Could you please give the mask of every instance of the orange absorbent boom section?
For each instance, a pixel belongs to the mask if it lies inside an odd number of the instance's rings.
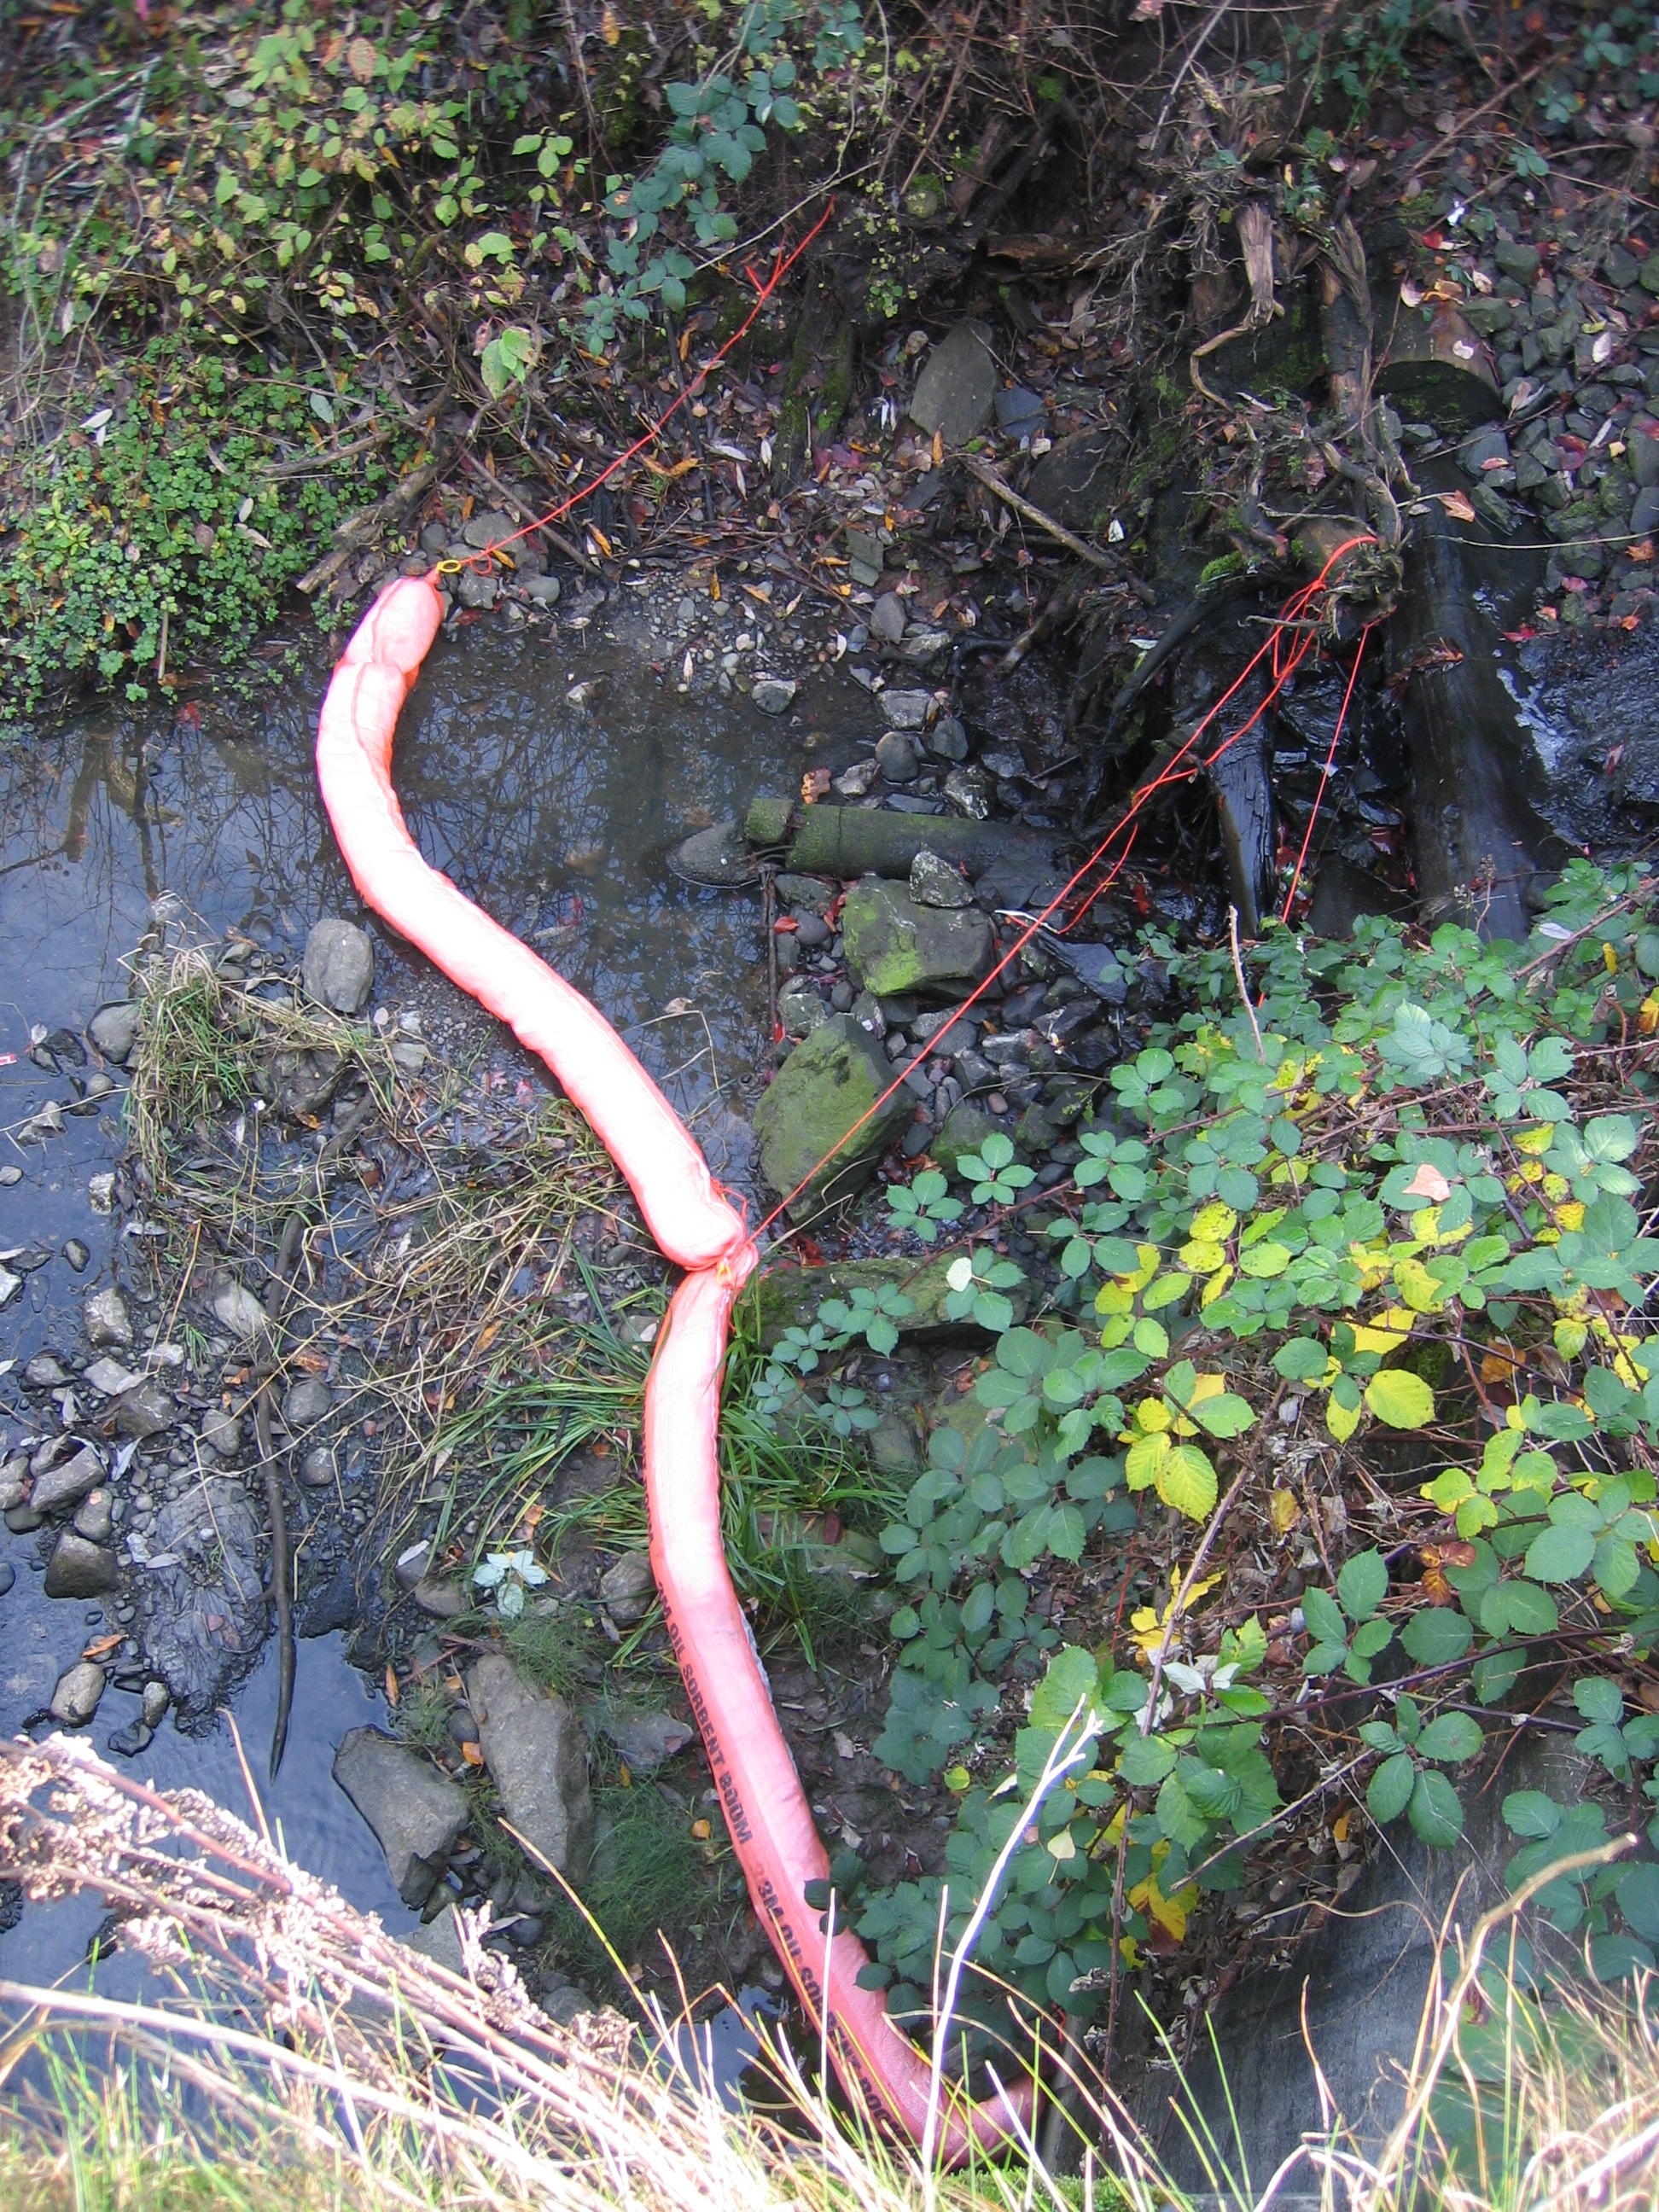
[[[629,1184],[659,1248],[685,1272],[661,1331],[644,1399],[644,1463],[653,1568],[672,1641],[757,1914],[847,2086],[920,2140],[926,2126],[931,2071],[918,2050],[887,2017],[882,1995],[857,1985],[868,1956],[849,1929],[826,1936],[804,1893],[830,1869],[726,1565],[720,1532],[718,1459],[720,1401],[732,1305],[758,1258],[744,1222],[713,1182],[702,1153],[653,1079],[598,1010],[422,859],[409,835],[390,775],[396,720],[442,620],[443,605],[429,578],[408,578],[388,585],[359,624],[335,672],[320,716],[316,764],[323,798],[343,854],[364,901],[542,1058],[599,1135]],[[1030,2117],[1029,2089],[975,2106],[948,2085],[934,2136],[947,2160],[1018,2140]]]

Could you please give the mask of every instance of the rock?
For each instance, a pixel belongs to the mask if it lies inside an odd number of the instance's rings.
[[[695,1741],[695,1731],[690,1725],[661,1711],[644,1713],[606,1716],[601,1724],[626,1763],[636,1774],[650,1771]]]
[[[965,1101],[952,1108],[930,1147],[934,1158],[947,1173],[953,1172],[963,1156],[978,1152],[984,1139],[999,1127],[995,1121],[981,1108]]]
[[[69,1728],[84,1726],[94,1717],[106,1683],[103,1669],[94,1662],[82,1660],[61,1674],[51,1699],[50,1709],[52,1717]]]
[[[1638,487],[1644,489],[1659,484],[1659,425],[1649,422],[1632,427],[1626,433],[1627,451],[1632,473]]]
[[[1046,425],[1047,415],[1044,404],[1039,395],[1022,386],[1015,386],[999,391],[994,400],[997,424],[1008,435],[1023,440],[1036,436]]]
[[[211,1310],[216,1318],[234,1335],[247,1342],[264,1334],[269,1328],[269,1317],[260,1300],[234,1278],[227,1275],[216,1284],[211,1297]]]
[[[396,1939],[407,1949],[455,1975],[465,1978],[466,1970],[460,1934],[454,1907],[446,1905],[430,1922],[417,1930]]]
[[[875,1471],[891,1479],[911,1480],[921,1472],[923,1464],[920,1425],[915,1415],[907,1409],[888,1407],[878,1424],[865,1437],[866,1447]]]
[[[107,1546],[112,1533],[112,1499],[107,1489],[97,1488],[89,1492],[75,1515],[73,1524],[74,1531],[93,1544]]]
[[[304,1376],[294,1382],[286,1392],[283,1402],[283,1419],[290,1431],[310,1427],[327,1415],[332,1401],[332,1395],[326,1383],[316,1377]]]
[[[885,691],[881,695],[880,702],[884,715],[893,728],[900,730],[918,730],[924,726],[933,703],[933,696],[930,691],[913,690]]]
[[[1462,442],[1458,450],[1459,462],[1467,475],[1479,480],[1486,473],[1488,462],[1495,461],[1506,467],[1510,462],[1510,452],[1507,437],[1501,428],[1492,426],[1480,429]]]
[[[957,869],[926,848],[918,852],[910,869],[909,890],[913,901],[922,905],[945,909],[964,908],[972,902],[972,889]]]
[[[418,1909],[429,1895],[468,1820],[468,1799],[456,1783],[440,1773],[415,1750],[368,1726],[349,1730],[338,1745],[332,1765],[332,1776],[377,1837],[399,1895],[407,1905]]]
[[[768,676],[756,678],[749,695],[754,706],[769,715],[781,715],[787,710],[796,696],[798,687],[793,681]]]
[[[561,596],[562,587],[558,578],[550,574],[520,574],[518,580],[520,587],[533,603],[544,606],[550,606],[557,603]]]
[[[1537,277],[1541,264],[1541,257],[1539,248],[1533,245],[1500,238],[1494,249],[1494,257],[1499,271],[1529,285]]]
[[[921,1340],[972,1332],[972,1323],[951,1323],[945,1311],[951,1255],[940,1253],[923,1261],[901,1255],[852,1260],[809,1267],[783,1266],[752,1279],[742,1298],[746,1317],[751,1319],[762,1346],[769,1349],[790,1327],[809,1328],[816,1318],[819,1304],[828,1297],[847,1298],[858,1289],[896,1288],[911,1301],[911,1313],[895,1320],[901,1335]]]
[[[493,607],[500,588],[497,579],[493,574],[480,574],[469,568],[463,570],[457,579],[455,586],[457,600],[462,608],[481,610]]]
[[[253,1664],[267,1624],[267,1600],[259,1558],[264,1523],[239,1482],[226,1474],[205,1475],[161,1507],[149,1543],[149,1559],[135,1581],[135,1630],[151,1671],[166,1683],[185,1722],[196,1721],[222,1703],[234,1679]]]
[[[364,930],[338,917],[323,917],[313,925],[308,935],[303,957],[302,972],[306,990],[315,1001],[343,1015],[355,1016],[363,1012],[373,992],[375,957],[372,942]]]
[[[750,845],[764,849],[783,845],[788,836],[793,808],[790,799],[769,795],[757,795],[750,802],[744,821],[744,834]]]
[[[155,1382],[144,1382],[121,1395],[112,1407],[115,1427],[122,1436],[143,1441],[164,1431],[175,1419],[175,1407],[170,1395]]]
[[[993,936],[988,919],[975,908],[951,909],[915,902],[908,890],[880,881],[857,884],[848,895],[842,911],[842,930],[849,969],[872,992],[884,998],[902,994],[933,993],[961,981],[977,981],[989,968],[993,956]]]
[[[6,1307],[23,1289],[23,1278],[0,1265],[0,1308]]]
[[[672,862],[675,873],[695,883],[718,887],[732,887],[752,881],[756,866],[734,818],[729,818],[687,836],[674,850]]]
[[[883,538],[873,532],[864,532],[849,527],[843,533],[850,561],[870,572],[872,580],[879,574],[885,560],[885,547]]]
[[[988,821],[990,812],[992,789],[989,777],[983,769],[975,767],[958,767],[951,770],[945,779],[943,788],[945,798],[966,817],[981,822]]]
[[[404,1548],[398,1556],[394,1563],[394,1578],[398,1587],[405,1592],[412,1591],[426,1574],[432,1559],[432,1544],[428,1540],[422,1539]]]
[[[915,744],[905,732],[895,729],[884,733],[876,744],[876,761],[883,776],[890,783],[908,783],[915,781],[920,769],[920,758]]]
[[[332,1486],[338,1477],[335,1454],[328,1445],[319,1443],[311,1447],[301,1455],[297,1470],[298,1479],[304,1487],[317,1490]]]
[[[870,613],[869,628],[872,635],[891,644],[898,645],[904,635],[907,619],[903,601],[896,592],[889,592],[878,596]]]
[[[105,1470],[98,1454],[89,1446],[84,1446],[71,1457],[37,1474],[29,1501],[35,1511],[44,1516],[81,1504],[103,1480]]]
[[[926,741],[931,752],[937,757],[956,763],[965,760],[968,750],[968,742],[964,726],[957,716],[942,714],[927,733]]]
[[[797,917],[796,939],[798,944],[811,948],[819,948],[831,942],[834,933],[822,915],[809,910]]]
[[[234,1457],[240,1449],[243,1431],[241,1419],[223,1408],[210,1408],[203,1419],[200,1434],[204,1448],[217,1458],[228,1460]]]
[[[411,1595],[415,1602],[422,1611],[435,1619],[450,1620],[457,1618],[468,1609],[468,1598],[460,1583],[453,1580],[423,1577],[414,1584]]]
[[[878,763],[872,757],[852,763],[849,767],[834,778],[833,787],[843,796],[855,798],[866,795],[879,778],[880,771]]]
[[[1079,532],[1102,532],[1111,522],[1111,491],[1118,478],[1124,458],[1124,440],[1121,430],[1095,426],[1060,441],[1036,465],[1027,489],[1031,501],[1062,526]]]
[[[118,1291],[112,1288],[94,1293],[87,1298],[83,1309],[83,1321],[88,1341],[96,1348],[131,1346],[134,1334],[125,1302]]]
[[[513,536],[517,526],[511,517],[504,511],[493,510],[483,514],[472,515],[462,526],[461,537],[465,546],[477,550],[493,546]]]
[[[27,1490],[29,1468],[27,1457],[19,1453],[7,1460],[0,1468],[0,1511],[7,1510],[21,1504]]]
[[[108,1398],[118,1397],[138,1384],[143,1379],[141,1376],[110,1358],[103,1357],[93,1362],[82,1370],[82,1379],[102,1396]]]
[[[4,1509],[3,1518],[6,1528],[13,1534],[30,1534],[44,1525],[44,1516],[28,1504],[21,1503]]]
[[[1632,510],[1630,526],[1632,533],[1639,539],[1659,530],[1659,484],[1643,488],[1638,491]]]
[[[0,1165],[0,1188],[13,1188],[22,1180],[22,1170],[14,1162]]]
[[[154,1737],[154,1729],[139,1721],[112,1732],[107,1741],[107,1749],[115,1755],[125,1758],[137,1757],[148,1748]]]
[[[125,1066],[137,1042],[142,1024],[142,1009],[137,1001],[113,1002],[97,1010],[88,1026],[87,1036],[103,1059]]]
[[[67,1530],[58,1539],[46,1571],[43,1586],[46,1596],[56,1599],[87,1599],[105,1595],[120,1586],[119,1565],[113,1551]]]
[[[908,410],[910,416],[928,435],[938,434],[946,446],[963,446],[986,426],[994,406],[999,382],[989,326],[974,319],[958,324],[933,347],[919,377]]]
[[[15,1578],[15,1571],[9,1562],[0,1561],[0,1596],[3,1596],[9,1593],[14,1585]]]
[[[52,1353],[42,1352],[30,1358],[24,1368],[24,1380],[32,1389],[50,1389],[68,1385],[72,1379],[70,1372]],[[92,1380],[92,1370],[88,1370],[86,1380]]]
[[[141,1717],[143,1724],[152,1729],[158,1726],[169,1707],[171,1701],[170,1694],[164,1682],[153,1680],[146,1682],[141,1694]]]
[[[599,1594],[618,1626],[630,1626],[644,1618],[655,1596],[655,1583],[647,1553],[634,1552],[625,1554],[599,1577]]]
[[[781,991],[777,1004],[778,1018],[787,1036],[798,1040],[806,1037],[829,1018],[829,1011],[818,993],[808,984]]]
[[[888,1086],[889,1069],[884,1056],[867,1031],[848,1015],[834,1015],[800,1043],[780,1071],[756,1109],[753,1126],[761,1146],[762,1170],[775,1190],[790,1194],[806,1178],[808,1186],[793,1200],[791,1210],[805,1216],[830,1200],[843,1197],[865,1182],[874,1161],[911,1115],[913,1101],[902,1095],[890,1099],[866,1121],[861,1120]]]
[[[593,1818],[587,1780],[586,1741],[580,1721],[564,1700],[526,1681],[505,1656],[489,1653],[477,1660],[465,1676],[468,1703],[479,1727],[479,1741],[487,1768],[500,1793],[506,1818],[547,1863],[578,1881],[584,1875],[592,1846]]]

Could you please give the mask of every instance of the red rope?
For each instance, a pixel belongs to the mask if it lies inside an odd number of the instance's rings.
[[[756,302],[743,323],[698,371],[679,395],[635,442],[613,459],[599,475],[538,519],[453,565],[486,574],[489,559],[504,548],[560,520],[600,488],[647,447],[659,441],[670,420],[704,388],[707,377],[747,335],[776,289],[831,219],[835,204],[832,196],[817,222],[793,249],[786,254],[780,247],[769,278],[763,283],[746,264],[744,273],[757,288]],[[440,574],[447,565],[441,562],[431,574]]]
[[[1314,646],[1316,632],[1310,627],[1299,636],[1287,655],[1280,652],[1288,627],[1299,620],[1322,591],[1334,566],[1358,546],[1376,542],[1368,532],[1346,541],[1334,552],[1318,575],[1287,600],[1268,637],[1153,781],[1141,787],[1127,811],[1050,902],[1024,929],[1010,948],[929,1042],[931,1050],[984,994],[1104,855],[1115,839],[1131,826],[1156,793],[1174,782],[1192,780],[1194,769],[1177,775],[1179,766],[1263,659],[1272,656],[1273,683],[1255,711],[1201,763],[1208,767],[1255,724]],[[902,1073],[818,1162],[757,1225],[755,1237],[762,1237],[848,1143],[905,1084],[908,1069]],[[1092,897],[1099,896],[1120,873],[1130,850],[1127,844]]]
[[[1312,836],[1330,775],[1372,625],[1362,628],[1347,684],[1322,771],[1319,786],[1283,908],[1281,920],[1287,924],[1310,848]]]

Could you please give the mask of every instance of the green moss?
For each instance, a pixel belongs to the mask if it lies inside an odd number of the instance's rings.
[[[847,896],[841,925],[849,966],[872,992],[885,999],[976,981],[989,963],[992,947],[988,924],[976,908],[946,909],[917,905],[903,886],[884,882],[860,884]]]

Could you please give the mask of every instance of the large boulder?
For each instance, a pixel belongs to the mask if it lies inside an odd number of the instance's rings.
[[[349,1730],[337,1747],[332,1766],[333,1777],[373,1831],[383,1850],[396,1887],[405,1904],[416,1910],[426,1902],[467,1821],[469,1806],[464,1791],[413,1749],[368,1726]]]
[[[974,908],[949,908],[917,902],[906,888],[885,880],[858,884],[847,896],[841,921],[848,966],[872,993],[883,998],[939,993],[959,982],[975,982],[988,971],[993,958],[993,934],[987,915]]]
[[[773,1188],[786,1194],[805,1184],[790,1210],[809,1215],[823,1204],[847,1195],[866,1181],[874,1162],[912,1114],[914,1097],[902,1088],[872,1113],[893,1073],[872,1035],[848,1016],[830,1018],[795,1048],[760,1101],[753,1117],[763,1173]]]
[[[541,1858],[576,1881],[585,1874],[592,1844],[593,1813],[588,1783],[586,1738],[580,1719],[562,1698],[526,1680],[505,1656],[489,1652],[473,1663],[465,1678],[469,1707],[475,1719],[485,1765],[500,1793],[504,1817]]]

